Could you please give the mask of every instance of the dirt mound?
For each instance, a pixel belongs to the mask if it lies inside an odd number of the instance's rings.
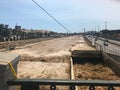
[[[79,79],[82,80],[80,79],[85,80],[94,80],[92,79],[99,80],[120,80],[120,77],[119,77],[109,68],[104,64],[97,64],[95,65],[91,63],[87,63],[83,65],[81,64],[75,64],[74,67],[74,71],[76,72],[75,75],[76,79]]]
[[[95,65],[95,64],[90,63],[86,63],[84,64],[76,64],[74,65],[75,79],[80,80],[120,80],[120,77],[119,77],[109,68],[104,64],[102,64],[100,63]],[[77,86],[78,90],[89,90],[89,87],[85,86],[81,86],[83,87],[78,87]],[[108,87],[96,87],[96,89],[94,90],[108,90]],[[120,90],[120,88],[119,87],[115,87],[115,90]]]
[[[26,55],[22,55],[21,58],[20,62],[21,61],[32,61],[45,62],[54,62],[52,63],[56,62],[54,63],[61,63],[59,62],[64,63],[69,63],[70,61],[70,56],[69,55],[57,56],[47,56],[37,57]]]
[[[56,79],[68,79],[70,78],[69,74],[70,72],[69,63],[58,63],[44,62],[38,62],[24,61],[20,61],[18,67],[19,67],[18,70],[18,78],[41,78]],[[63,73],[65,74],[62,74]]]

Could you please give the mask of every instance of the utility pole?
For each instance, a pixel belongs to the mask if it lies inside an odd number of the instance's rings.
[[[105,22],[105,30],[107,30],[107,22]]]
[[[107,35],[107,31],[105,31],[104,38],[105,38],[104,45],[104,46],[108,46]],[[105,22],[105,30],[107,30],[107,22]]]
[[[100,25],[98,25],[98,29],[97,38],[99,36],[100,32]]]
[[[96,28],[95,26],[95,31],[94,35],[96,36]]]
[[[98,25],[98,33],[100,29],[100,25]]]
[[[86,29],[84,27],[84,34],[85,36]]]

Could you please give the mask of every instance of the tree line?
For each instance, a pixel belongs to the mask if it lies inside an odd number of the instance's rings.
[[[115,40],[116,40],[120,41],[120,30],[102,30],[101,33],[101,37],[110,39]]]
[[[68,33],[70,34],[66,33],[59,33],[51,31],[46,31],[42,32],[38,30],[37,31],[35,30],[27,30],[23,29],[17,30],[19,29],[14,29],[8,28],[8,25],[0,24],[0,42],[11,41],[21,40],[34,39],[40,38],[53,37],[60,37],[73,35],[77,35],[77,33]]]

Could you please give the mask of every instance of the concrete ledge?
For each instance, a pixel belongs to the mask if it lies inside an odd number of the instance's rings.
[[[102,52],[93,50],[75,50],[74,52],[73,50],[71,57],[72,55],[73,64],[79,64],[77,63],[85,64],[87,62],[95,64],[100,63],[104,63],[103,59]]]
[[[101,58],[102,56],[102,52],[101,51],[89,50],[74,50],[73,52],[72,50],[72,55],[70,55],[74,58]]]
[[[1,90],[2,87],[2,90],[17,90],[12,88],[10,89],[11,88],[7,85],[7,81],[10,79],[15,79],[15,78],[8,63],[11,63],[16,73],[17,73],[17,66],[20,56],[16,54],[11,54],[3,52],[0,52],[0,90]]]

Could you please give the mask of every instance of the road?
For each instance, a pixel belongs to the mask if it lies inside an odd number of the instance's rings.
[[[112,42],[111,41],[110,39],[107,43],[108,44],[108,46],[105,46],[104,43],[105,42],[103,38],[102,39],[101,38],[98,38],[98,40],[97,41],[95,41],[95,38],[93,36],[87,36],[91,42],[94,42],[103,48],[102,49],[104,50],[104,52],[111,53],[111,54],[115,54],[120,56],[120,46],[119,45],[120,42],[119,41],[114,41],[112,40]],[[115,43],[112,43],[112,42],[115,42]],[[115,43],[117,43],[115,44]]]
[[[103,46],[104,47],[109,48],[111,50],[115,51],[119,51],[120,53],[120,46],[113,44],[112,44],[108,42],[108,46],[103,45],[104,41],[100,40],[98,40],[95,42]]]

